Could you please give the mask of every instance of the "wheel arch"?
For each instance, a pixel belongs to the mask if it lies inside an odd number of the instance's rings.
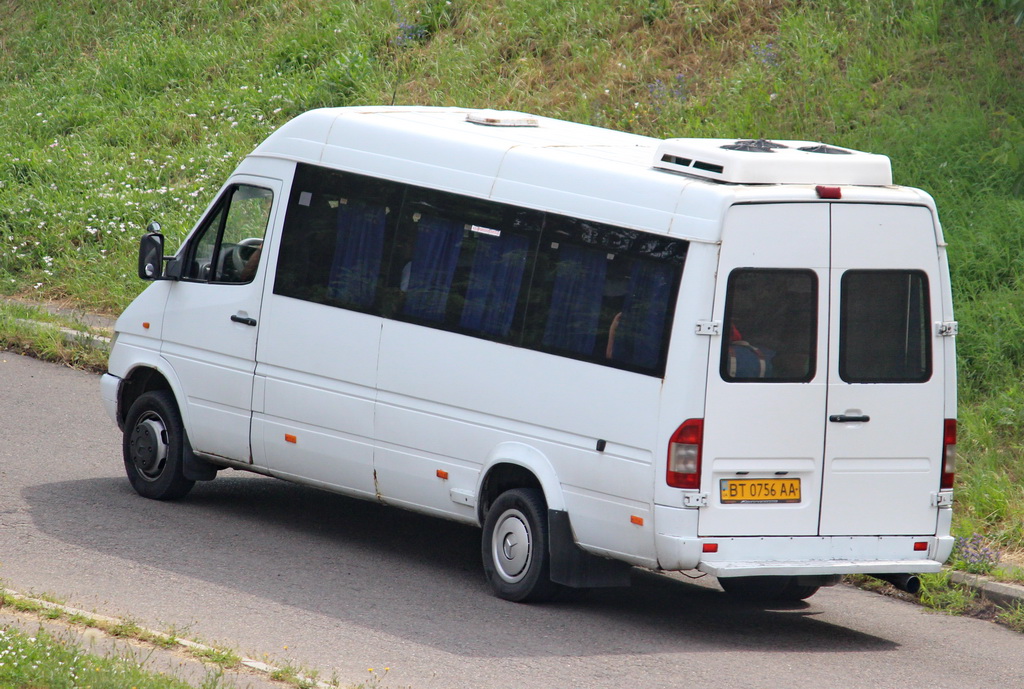
[[[139,362],[126,372],[122,379],[118,392],[117,405],[117,424],[122,427],[132,404],[144,393],[157,390],[168,390],[173,396],[186,431],[190,426],[189,422],[187,405],[183,404],[184,398],[180,384],[173,372],[168,370],[162,365],[161,360],[147,360]]]
[[[565,510],[564,499],[558,477],[548,458],[541,452],[532,446],[518,442],[507,442],[499,445],[493,450],[482,472],[477,492],[477,515],[479,523],[483,524],[486,514],[496,498],[502,493],[512,488],[538,488],[543,493],[548,509]]]

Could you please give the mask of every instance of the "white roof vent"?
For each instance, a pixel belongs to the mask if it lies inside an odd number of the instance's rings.
[[[785,140],[781,141],[763,140],[693,139],[680,138],[663,140],[657,150],[653,167],[721,182],[745,184],[772,184],[857,185],[884,186],[892,184],[891,164],[888,157],[814,142]]]
[[[531,115],[517,112],[492,110],[488,109],[469,112],[466,117],[466,121],[476,124],[488,126],[507,127],[538,127],[539,125],[537,118]]]

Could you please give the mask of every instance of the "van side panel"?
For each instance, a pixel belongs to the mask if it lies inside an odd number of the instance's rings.
[[[379,318],[272,294],[265,296],[256,377],[265,381],[264,407],[253,414],[254,437],[263,441],[262,455],[268,469],[283,477],[309,479],[340,491],[365,496],[376,495],[373,472],[373,421],[378,349],[381,327]]]
[[[655,435],[660,379],[501,345],[395,321],[384,321],[381,340],[376,427],[379,448],[374,463],[383,500],[455,517],[471,515],[469,508],[454,501],[452,491],[475,491],[480,468],[503,442],[514,441],[531,446],[551,464],[560,479],[563,499],[579,543],[594,551],[616,553],[638,563],[654,563],[650,491],[653,469],[649,448]],[[448,479],[438,479],[437,470],[448,471]],[[598,440],[605,440],[604,452],[597,451]]]

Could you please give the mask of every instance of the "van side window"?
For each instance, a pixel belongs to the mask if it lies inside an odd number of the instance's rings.
[[[839,364],[840,378],[849,383],[915,383],[930,380],[932,370],[929,291],[927,277],[922,271],[906,270],[851,270],[844,274],[841,281]]]
[[[260,260],[264,235],[269,221],[274,193],[267,189],[246,185],[235,185],[226,191],[193,239],[186,253],[186,265],[182,275],[184,279],[219,283],[238,284],[250,282],[254,276]]]
[[[343,173],[300,164],[297,169],[285,219],[274,290],[275,294],[362,311],[376,311],[381,299],[380,285],[385,259],[385,247],[391,233],[403,189],[401,185],[358,175]]]
[[[741,268],[730,273],[727,287],[724,329],[720,362],[720,375],[728,382],[809,382],[815,376],[817,327],[817,275],[809,270],[765,269]]]
[[[518,333],[516,323],[524,312],[527,269],[532,263],[543,217],[540,213],[500,204],[421,189],[409,189],[403,207],[389,284],[398,291],[400,305],[395,317],[490,339],[516,341]]]
[[[541,245],[542,250],[531,295],[531,310],[527,343],[540,349],[576,358],[647,372],[662,372],[680,275],[687,248],[685,242],[608,225],[548,214]]]
[[[688,245],[685,241],[530,209],[299,163],[284,222],[274,288],[274,294],[345,308],[651,375],[663,375],[677,293]]]

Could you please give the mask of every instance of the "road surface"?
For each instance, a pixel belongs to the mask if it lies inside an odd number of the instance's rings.
[[[478,530],[230,470],[175,504],[138,498],[122,473],[119,432],[100,407],[98,377],[0,351],[0,583],[17,591],[53,595],[72,606],[132,619],[141,625],[232,648],[243,654],[310,669],[352,685],[369,680],[368,669],[390,668],[380,686],[429,689],[733,687],[881,688],[902,687],[1014,688],[1024,686],[1024,636],[988,622],[933,613],[914,605],[844,586],[824,590],[806,603],[767,609],[731,601],[710,578],[691,580],[636,570],[632,588],[599,591],[553,604],[525,606],[491,597],[481,572]]]

